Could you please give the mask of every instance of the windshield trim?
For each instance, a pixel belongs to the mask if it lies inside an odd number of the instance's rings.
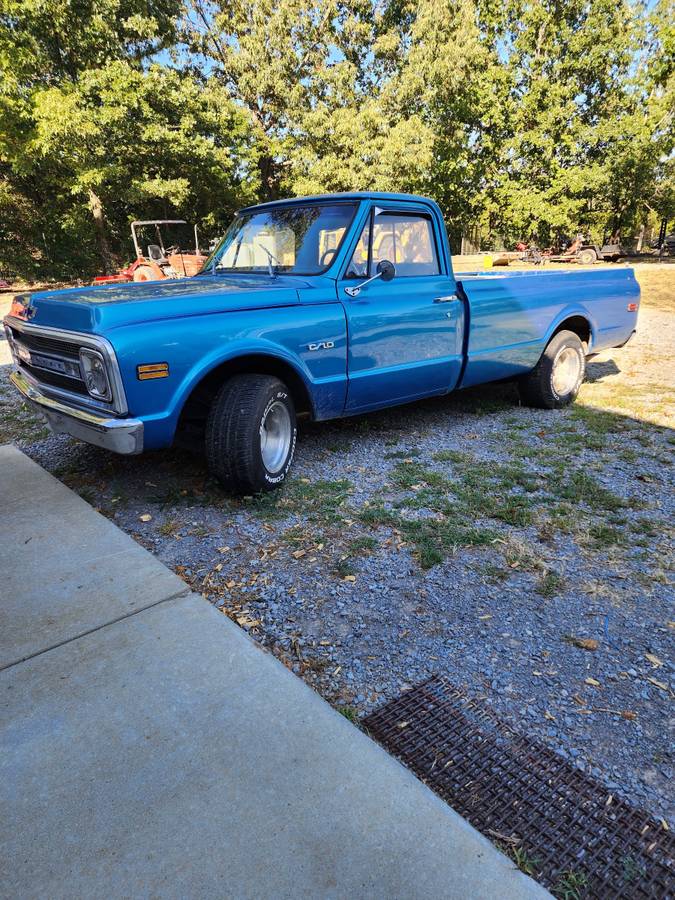
[[[351,230],[362,202],[356,199],[338,199],[334,201],[325,200],[293,203],[292,199],[271,203],[267,203],[256,206],[251,206],[237,211],[228,228],[240,217],[255,215],[259,212],[269,212],[277,208],[283,209],[292,206],[296,208],[308,208],[336,206],[353,206],[353,213],[337,246],[336,252],[329,264],[321,269],[308,272],[284,271],[281,267],[273,266],[275,274],[283,275],[287,277],[313,277],[323,275],[336,264],[344,245],[345,241]],[[258,269],[244,268],[224,268],[211,270],[212,260],[222,243],[222,238],[208,258],[199,274],[235,275],[240,274],[255,275],[259,274],[269,276],[266,266],[262,266]]]

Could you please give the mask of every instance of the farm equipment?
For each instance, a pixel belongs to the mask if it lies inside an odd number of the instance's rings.
[[[598,245],[587,239],[583,235],[579,235],[570,244],[555,248],[539,249],[521,242],[516,245],[516,249],[520,252],[520,260],[537,264],[551,262],[577,263],[583,265],[590,265],[599,260],[616,262],[626,254],[618,243]]]
[[[130,265],[116,274],[99,276],[94,279],[94,284],[111,283],[142,282],[193,276],[201,270],[207,257],[200,252],[198,240],[197,227],[194,227],[194,251],[184,251],[175,243],[165,248],[161,226],[188,225],[184,220],[150,220],[131,222],[131,232],[136,258]],[[142,253],[139,237],[139,229],[154,226],[156,242],[147,245],[145,254]]]

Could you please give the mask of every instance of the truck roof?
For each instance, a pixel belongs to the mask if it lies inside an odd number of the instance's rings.
[[[348,192],[314,195],[288,198],[252,205],[239,211],[244,212],[282,205],[299,205],[310,202],[347,201],[351,200],[358,201],[368,199],[394,201],[411,201],[436,206],[435,202],[429,198],[413,194],[370,191]]]

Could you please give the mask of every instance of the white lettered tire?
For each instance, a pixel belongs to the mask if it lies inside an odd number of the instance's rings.
[[[228,490],[234,493],[249,494],[273,490],[284,481],[292,464],[295,450],[297,431],[295,408],[291,394],[285,384],[275,377],[261,374],[240,374],[232,377],[221,387],[213,402],[207,419],[205,445],[209,469]]]

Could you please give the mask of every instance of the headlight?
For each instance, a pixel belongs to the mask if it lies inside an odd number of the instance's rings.
[[[98,351],[82,348],[79,353],[82,372],[85,384],[90,395],[98,400],[112,401],[112,392],[104,360],[102,356]]]

